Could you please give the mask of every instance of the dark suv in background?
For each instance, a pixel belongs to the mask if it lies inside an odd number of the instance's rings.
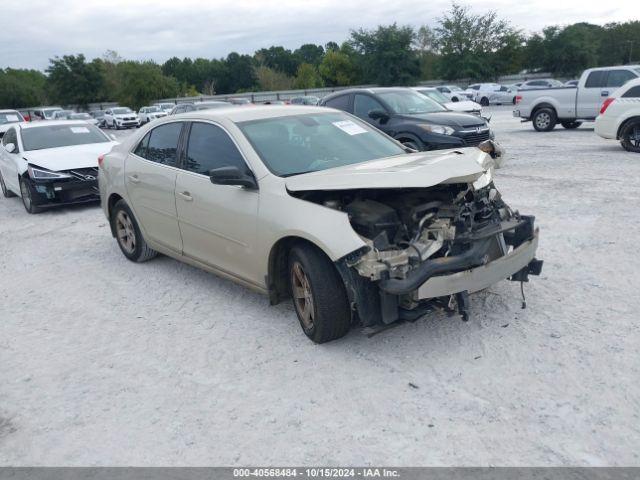
[[[368,89],[351,89],[340,91],[325,97],[321,100],[320,105],[346,111],[366,121],[407,146],[416,150],[431,150],[475,146],[493,137],[492,133],[486,120],[470,114],[453,112],[433,100],[407,88],[370,88]]]

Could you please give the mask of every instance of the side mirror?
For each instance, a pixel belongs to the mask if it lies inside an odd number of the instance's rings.
[[[9,143],[4,146],[5,150],[9,153],[13,153],[16,149],[16,148],[15,144],[11,143]]]
[[[214,169],[209,172],[210,180],[212,184],[222,185],[241,186],[248,189],[258,190],[258,185],[253,175],[249,172],[243,173],[238,167],[232,166],[227,166]]]
[[[385,121],[389,118],[387,113],[383,110],[377,109],[367,112],[370,119],[376,120]]]

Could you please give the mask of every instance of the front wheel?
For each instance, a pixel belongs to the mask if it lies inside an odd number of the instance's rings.
[[[566,129],[576,129],[582,125],[582,122],[576,121],[570,121],[566,122],[561,122],[561,125]]]
[[[290,292],[293,300],[294,308],[304,333],[313,341],[317,343],[324,343],[342,337],[349,331],[351,322],[351,313],[344,285],[334,265],[322,252],[312,246],[302,245],[294,247],[291,251],[288,264]]]
[[[119,200],[114,207],[111,216],[112,229],[115,233],[118,244],[125,257],[134,262],[144,262],[156,256],[157,252],[149,247],[143,237],[134,215],[124,200]]]
[[[486,97],[482,97],[480,101],[480,104],[483,106],[489,106],[490,103],[488,98]]]
[[[30,214],[40,213],[41,209],[33,204],[33,194],[32,189],[27,179],[23,177],[20,180],[20,188],[22,201],[26,211]]]
[[[624,126],[621,132],[620,137],[620,141],[623,148],[627,151],[636,153],[640,153],[640,121],[633,121]]]
[[[557,117],[554,110],[547,108],[542,108],[537,110],[532,119],[534,128],[536,131],[543,132],[547,132],[553,130],[557,122]]]

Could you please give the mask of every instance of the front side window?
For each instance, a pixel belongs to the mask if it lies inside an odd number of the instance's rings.
[[[165,165],[172,166],[177,166],[177,155],[179,139],[183,123],[181,122],[176,122],[165,124],[155,128],[150,132],[150,136],[143,157],[151,161]]]
[[[269,170],[276,175],[284,177],[309,172],[318,171],[406,153],[400,145],[367,123],[359,121],[348,115],[340,112],[328,112],[299,115],[293,115],[242,122],[237,124]]]
[[[94,126],[89,124],[84,123],[75,125],[46,125],[27,128],[22,130],[22,140],[25,151],[30,151],[71,146],[109,142],[110,140],[104,133]]]
[[[608,76],[606,86],[609,87],[615,88],[619,87],[623,85],[628,81],[637,77],[633,73],[627,70],[610,70]]]
[[[369,120],[369,112],[376,110],[386,112],[386,109],[376,100],[372,97],[368,95],[360,94],[356,94],[354,100],[354,114],[362,119]]]
[[[625,92],[622,96],[624,98],[639,98],[640,96],[640,85],[638,85],[631,88]]]
[[[342,95],[337,97],[327,100],[325,104],[328,107],[337,109],[345,111],[348,111],[349,107],[349,95]]]
[[[233,166],[238,168],[243,172],[247,170],[247,166],[241,154],[235,144],[226,132],[218,126],[206,123],[194,122],[191,127],[187,151],[185,169],[192,172],[208,176],[210,171],[217,168],[229,166]]]
[[[2,142],[4,146],[8,145],[10,143],[14,144],[15,148],[14,152],[12,153],[17,153],[19,152],[18,148],[17,137],[16,129],[15,128],[11,128],[5,133],[3,137]]]

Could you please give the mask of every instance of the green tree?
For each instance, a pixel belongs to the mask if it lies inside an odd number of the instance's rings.
[[[47,79],[43,73],[35,70],[27,70],[6,68],[6,70],[0,69],[0,108],[11,108],[34,107],[46,103],[45,87]]]
[[[293,86],[293,79],[284,73],[263,65],[256,68],[255,75],[257,79],[259,89],[264,91],[285,90],[291,89]]]
[[[116,99],[120,104],[128,106],[135,110],[158,99],[174,97],[178,95],[180,90],[180,86],[175,78],[163,75],[160,66],[152,62],[123,61],[117,65],[118,81],[119,85],[116,94]]]
[[[322,87],[323,85],[322,79],[316,67],[313,65],[306,63],[302,63],[298,68],[293,84],[296,89],[309,89]]]
[[[514,64],[515,54],[513,50],[517,45],[520,32],[516,30],[506,21],[500,20],[495,12],[491,11],[481,15],[472,14],[468,7],[454,3],[451,8],[442,18],[438,19],[438,26],[435,30],[436,42],[440,55],[439,70],[442,77],[448,79],[471,78],[481,80],[489,80],[508,72],[505,68],[509,70],[517,70],[520,66]],[[511,58],[504,64],[500,58],[498,53],[507,51]]]
[[[415,39],[415,31],[409,26],[399,27],[395,23],[389,26],[379,26],[374,30],[366,30],[362,29],[351,32],[350,44],[358,54],[358,58],[365,81],[383,85],[409,85],[415,83],[419,76],[419,66],[417,57],[411,47]]]
[[[437,63],[439,59],[436,46],[436,37],[434,32],[430,27],[423,25],[417,31],[414,43],[414,47],[418,56],[420,71],[420,78],[426,80],[436,78]]]
[[[291,51],[281,46],[273,46],[268,48],[263,48],[255,52],[254,57],[257,64],[266,66],[274,70],[284,73],[289,76],[295,75],[299,62],[298,57],[294,55]]]
[[[246,91],[255,88],[257,81],[254,65],[254,61],[252,57],[248,55],[241,55],[235,52],[231,52],[227,57],[225,62],[227,73],[224,84],[220,88],[220,93],[234,93],[240,91]]]
[[[357,70],[350,57],[346,54],[337,50],[328,50],[325,55],[319,67],[319,73],[326,84],[330,86],[347,86],[353,84],[356,78]]]
[[[57,57],[50,60],[50,65],[46,71],[48,75],[47,88],[51,102],[67,105],[74,104],[85,106],[89,103],[97,100],[102,92],[105,80],[101,62],[97,61],[87,63],[83,54],[76,55],[66,55],[61,58]]]
[[[324,53],[324,49],[321,45],[309,44],[304,44],[293,52],[293,55],[296,57],[299,64],[303,64],[304,63],[313,65],[318,66],[322,60]]]

